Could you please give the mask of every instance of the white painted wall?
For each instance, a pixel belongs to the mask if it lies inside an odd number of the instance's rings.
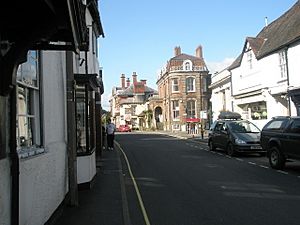
[[[63,200],[68,190],[67,164],[66,125],[66,83],[65,54],[61,52],[43,52],[43,59],[42,70],[41,72],[44,85],[42,85],[43,95],[43,103],[42,110],[44,114],[44,146],[46,153],[32,157],[20,160],[20,225],[39,224],[44,224],[49,218]]]
[[[78,156],[77,159],[77,183],[80,184],[91,182],[94,177],[96,174],[96,161],[95,150],[92,155]]]
[[[11,202],[11,186],[10,163],[7,157],[4,159],[0,160],[0,170],[1,172],[0,181],[0,224],[3,225],[10,224],[11,210],[10,212]]]

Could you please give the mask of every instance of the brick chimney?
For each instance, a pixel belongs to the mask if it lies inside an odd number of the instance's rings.
[[[125,74],[122,74],[121,77],[121,86],[123,90],[125,87]]]
[[[146,82],[147,80],[146,79],[142,79],[141,81],[140,79],[141,83],[143,83],[146,87]]]
[[[130,80],[131,79],[127,78],[126,83],[126,87],[129,87],[130,85]]]
[[[177,56],[181,54],[181,47],[180,46],[176,46],[174,49],[174,53],[176,57]]]
[[[137,76],[136,72],[133,72],[132,79],[133,79],[133,83],[134,85],[137,81]]]
[[[196,57],[201,58],[202,60],[203,56],[202,47],[203,46],[199,45],[196,50]]]

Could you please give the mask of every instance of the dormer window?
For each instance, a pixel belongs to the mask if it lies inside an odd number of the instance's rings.
[[[192,69],[192,62],[189,60],[185,60],[183,64],[183,69],[186,71],[191,71]]]

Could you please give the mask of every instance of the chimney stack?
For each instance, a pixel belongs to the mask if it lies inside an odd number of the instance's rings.
[[[180,46],[176,46],[174,49],[174,53],[176,57],[177,56],[181,54],[181,47]]]
[[[136,72],[133,72],[132,79],[133,79],[133,83],[134,85],[137,81],[137,76]]]
[[[129,87],[130,85],[130,80],[131,79],[127,78],[126,83],[126,87]]]
[[[146,81],[148,80],[145,79],[141,79],[143,80],[139,80],[146,86]]]
[[[203,46],[199,45],[196,50],[196,57],[201,58],[202,60],[203,56],[202,47]]]
[[[125,87],[125,74],[122,74],[121,77],[121,86],[123,90]]]

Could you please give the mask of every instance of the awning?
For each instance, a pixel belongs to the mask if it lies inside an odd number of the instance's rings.
[[[101,85],[99,80],[97,76],[99,76],[96,74],[74,74],[74,76],[76,83],[81,84],[88,84],[90,88],[94,91],[98,92]]]

